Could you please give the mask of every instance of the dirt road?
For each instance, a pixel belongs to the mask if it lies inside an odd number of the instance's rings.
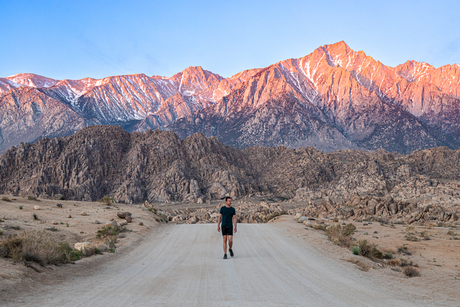
[[[141,245],[96,269],[62,283],[22,298],[9,306],[197,306],[426,306],[434,306],[423,301],[421,294],[414,289],[377,280],[367,273],[359,271],[346,262],[330,259],[294,236],[287,235],[286,229],[270,224],[239,224],[239,232],[235,236],[235,257],[227,260],[222,260],[221,235],[216,230],[216,225],[171,225],[156,233],[152,233]]]

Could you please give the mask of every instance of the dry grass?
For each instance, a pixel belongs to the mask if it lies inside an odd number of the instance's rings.
[[[409,277],[419,277],[420,275],[420,271],[415,268],[411,266],[408,266],[404,268],[403,271],[404,274]]]
[[[388,265],[390,266],[397,267],[395,266],[400,266],[401,263],[399,259],[389,259],[387,262]]]
[[[106,205],[110,205],[114,202],[113,198],[107,197],[109,196],[105,196],[100,200],[98,200]]]
[[[419,242],[420,240],[420,239],[416,237],[413,233],[409,233],[405,235],[404,238],[409,241],[414,242]]]
[[[321,230],[326,231],[326,230],[328,226],[329,225],[323,224],[316,224],[312,227],[316,230]]]
[[[383,258],[383,254],[379,249],[378,251],[377,245],[370,243],[366,240],[359,240],[358,244],[360,251],[360,255],[368,258],[374,261],[376,260],[374,259],[381,259]]]
[[[4,201],[11,202],[11,199],[7,198],[9,197],[3,196],[2,199]]]
[[[352,241],[351,234],[353,234],[356,229],[357,228],[351,223],[343,227],[340,226],[342,225],[335,225],[327,227],[326,232],[326,234],[331,241],[338,245],[343,247],[350,248]]]
[[[369,272],[368,271],[370,270],[371,266],[368,266],[361,262],[362,261],[356,260],[351,260],[352,263],[358,266],[361,271]]]
[[[80,255],[75,251],[65,242],[57,242],[51,235],[44,232],[36,231],[24,231],[17,235],[10,236],[2,241],[0,245],[7,249],[6,257],[11,258],[17,261],[32,261],[42,265],[51,264],[61,264],[80,259]]]

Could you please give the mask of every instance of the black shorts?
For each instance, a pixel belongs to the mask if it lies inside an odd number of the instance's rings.
[[[228,235],[233,236],[233,227],[228,227],[222,226],[222,229],[221,227],[222,234],[223,236]]]

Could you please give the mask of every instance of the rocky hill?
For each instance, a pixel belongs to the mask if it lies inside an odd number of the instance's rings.
[[[409,61],[396,67],[387,66],[360,51],[353,51],[344,41],[320,47],[305,57],[281,61],[266,68],[245,70],[227,79],[198,67],[190,67],[172,77],[148,76],[143,74],[115,76],[102,79],[56,80],[32,74],[20,74],[0,79],[0,152],[23,141],[31,142],[43,137],[70,135],[88,125],[119,125],[127,130],[140,132],[158,128],[175,131],[181,139],[198,132],[218,137],[224,144],[245,148],[251,146],[283,146],[296,148],[311,146],[326,152],[341,149],[382,149],[406,154],[418,149],[443,146],[455,149],[460,146],[460,66],[456,64],[437,68],[422,62]]]
[[[0,158],[0,194],[11,193],[16,195],[50,197],[61,194],[67,199],[84,200],[97,200],[105,196],[114,197],[116,201],[127,203],[184,201],[199,203],[229,195],[240,199],[249,196],[276,197],[302,203],[337,207],[354,202],[355,206],[363,206],[361,211],[366,212],[368,204],[373,204],[373,210],[384,210],[384,207],[374,208],[379,203],[386,202],[386,211],[391,212],[390,204],[402,202],[416,206],[440,205],[456,209],[460,203],[460,149],[452,150],[446,147],[433,148],[404,155],[383,150],[371,151],[347,150],[324,153],[311,147],[295,149],[283,147],[251,147],[241,150],[225,145],[214,137],[207,138],[200,132],[181,140],[174,132],[157,130],[139,133],[129,133],[117,126],[93,126],[85,128],[71,136],[51,139],[43,139],[32,144],[24,143],[5,152]]]

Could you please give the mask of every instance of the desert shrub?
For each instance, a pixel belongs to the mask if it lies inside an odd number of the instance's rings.
[[[385,252],[387,253],[383,254],[383,258],[386,259],[393,259],[393,253],[391,252]]]
[[[316,230],[321,230],[326,231],[326,230],[328,226],[329,225],[321,224],[315,224],[313,228]]]
[[[8,197],[4,196],[2,198],[3,201],[11,202],[11,201]]]
[[[32,196],[28,196],[27,199],[30,200],[38,201],[40,200],[36,198],[38,197]]]
[[[351,250],[354,255],[358,255],[360,254],[360,250],[359,246],[353,246],[352,245]]]
[[[102,238],[111,236],[115,236],[119,234],[120,232],[120,230],[116,227],[108,226],[104,226],[104,227],[96,232],[96,237],[98,238]]]
[[[418,267],[418,264],[414,263],[412,260],[410,261],[407,260],[402,258],[400,261],[400,265],[401,267],[405,267],[409,266]]]
[[[348,224],[344,227],[343,227],[342,231],[344,235],[348,236],[352,234],[353,234],[356,229],[356,226],[351,223]]]
[[[109,205],[113,203],[114,200],[112,200],[114,199],[107,196],[105,196],[99,201],[101,202],[105,204],[105,205]]]
[[[3,235],[4,230],[0,228],[0,235]]]
[[[117,241],[115,240],[108,240],[105,242],[108,247],[108,252],[110,253],[114,253],[116,248],[115,242]]]
[[[419,242],[420,240],[420,239],[416,237],[413,233],[409,233],[405,235],[404,238],[409,241],[414,242]]]
[[[398,249],[398,253],[403,253],[401,254],[410,255],[408,256],[412,255],[412,253],[408,251],[406,246],[404,246],[399,248]]]
[[[331,241],[340,246],[347,247],[348,249],[351,245],[352,239],[351,240],[351,235],[356,229],[356,227],[351,223],[343,227],[340,225],[336,225],[330,226],[326,228],[326,234],[329,238]]]
[[[389,259],[387,262],[389,266],[400,266],[400,262],[401,263],[399,259]]]
[[[68,256],[69,261],[75,261],[79,260],[83,257],[83,253],[81,251],[74,249],[70,247],[69,243],[65,242],[62,242],[58,244],[60,249],[65,255],[69,255]]]
[[[377,259],[381,259],[384,257],[383,256],[382,252],[378,250],[376,245],[368,242],[367,240],[361,240],[357,243],[360,249],[360,255],[372,259],[372,260]]]
[[[418,270],[412,266],[408,266],[404,268],[403,271],[404,274],[409,277],[416,277],[420,276],[420,274]]]
[[[19,209],[22,210],[23,208],[22,204],[21,206],[20,204]]]
[[[68,250],[62,248],[62,244],[58,242],[50,235],[44,232],[36,231],[24,231],[19,234],[11,236],[1,242],[1,246],[5,247],[7,251],[6,255],[7,257],[17,261],[31,261],[36,262],[42,265],[49,264],[58,264],[65,263],[70,261],[70,254]]]

